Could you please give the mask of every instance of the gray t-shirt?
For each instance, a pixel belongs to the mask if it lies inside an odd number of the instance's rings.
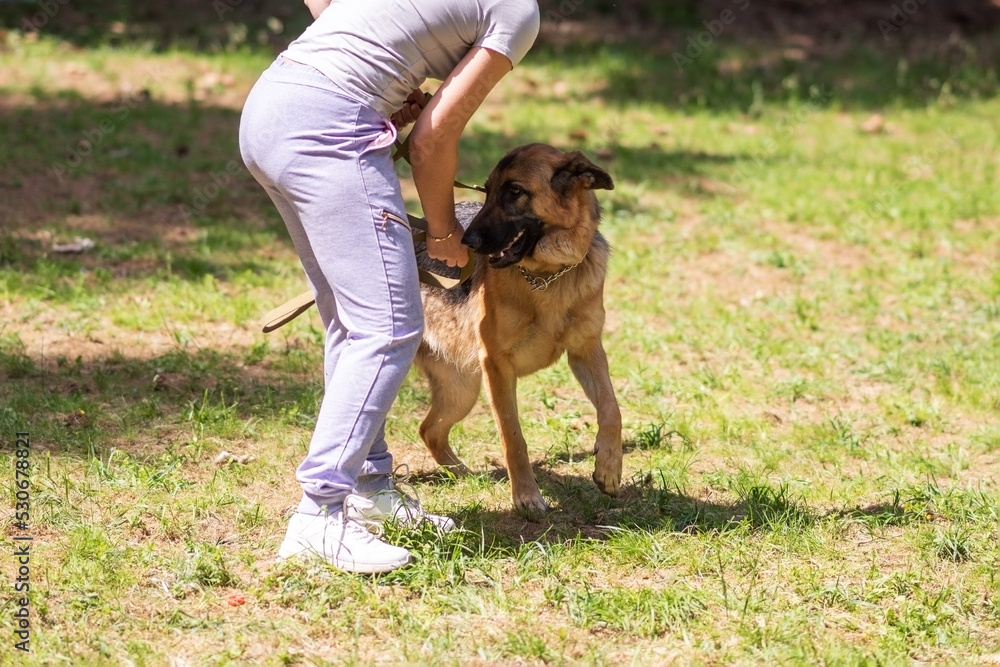
[[[514,66],[522,59],[535,40],[539,27],[539,11],[536,0],[333,0],[313,24],[281,54],[293,60],[314,67],[323,73],[349,96],[372,107],[387,117],[402,106],[411,90],[420,87],[427,78],[444,80],[473,46],[482,46],[506,56]]]

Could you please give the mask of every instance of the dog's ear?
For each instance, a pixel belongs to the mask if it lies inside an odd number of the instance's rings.
[[[557,165],[551,179],[551,187],[562,195],[566,195],[574,188],[614,190],[614,184],[608,173],[595,165],[582,153],[576,150],[565,155],[563,162]]]

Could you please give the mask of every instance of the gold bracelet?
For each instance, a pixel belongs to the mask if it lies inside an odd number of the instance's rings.
[[[442,242],[447,240],[452,237],[459,226],[457,219],[455,224],[451,231],[445,236],[441,237],[436,237],[430,234],[429,231],[426,234],[428,240],[435,242]]]

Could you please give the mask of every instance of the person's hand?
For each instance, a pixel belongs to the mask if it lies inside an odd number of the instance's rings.
[[[409,95],[402,107],[391,115],[390,119],[397,129],[401,129],[416,121],[424,107],[426,106],[428,97],[421,89],[414,89]]]
[[[463,267],[468,261],[468,249],[461,243],[463,232],[461,226],[457,226],[451,237],[442,241],[436,241],[429,239],[426,244],[426,250],[428,257],[445,262],[449,266],[456,267]]]

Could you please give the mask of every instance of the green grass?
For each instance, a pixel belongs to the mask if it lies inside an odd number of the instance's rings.
[[[314,312],[265,337],[256,318],[305,287],[297,261],[274,209],[249,175],[239,171],[199,208],[196,200],[235,159],[239,102],[269,58],[247,49],[211,54],[105,46],[81,51],[46,37],[34,43],[14,36],[0,57],[0,207],[0,439],[32,433],[32,653],[13,653],[12,588],[3,597],[1,664],[541,664],[974,664],[1000,655],[1000,490],[1000,269],[1000,198],[996,186],[1000,140],[994,54],[970,50],[965,60],[881,54],[862,44],[844,58],[759,65],[760,51],[721,43],[684,73],[662,69],[663,55],[630,46],[537,48],[491,98],[463,137],[461,175],[480,182],[506,149],[530,140],[583,150],[611,171],[616,190],[601,193],[605,234],[615,248],[606,289],[606,346],[625,423],[627,452],[621,498],[604,498],[590,482],[595,416],[564,362],[518,383],[521,419],[541,488],[554,509],[542,522],[528,523],[511,511],[508,483],[494,474],[503,458],[485,402],[454,433],[457,451],[478,474],[457,481],[436,473],[416,434],[429,394],[416,372],[405,383],[387,425],[389,441],[427,508],[456,517],[463,529],[445,537],[390,525],[386,536],[415,554],[412,566],[381,577],[348,576],[321,565],[272,561],[298,493],[293,473],[307,447],[321,393],[321,330]],[[53,168],[104,119],[114,126],[86,157],[57,176]],[[98,247],[78,256],[51,253],[51,243],[77,236],[93,237]],[[0,455],[8,506],[16,501],[13,454]],[[114,106],[143,86],[150,92],[118,119]],[[254,457],[246,463],[215,464],[221,451]],[[881,133],[860,129],[876,111],[886,119]],[[13,582],[15,562],[4,557],[0,572]],[[744,66],[725,74],[719,64],[736,60]]]

